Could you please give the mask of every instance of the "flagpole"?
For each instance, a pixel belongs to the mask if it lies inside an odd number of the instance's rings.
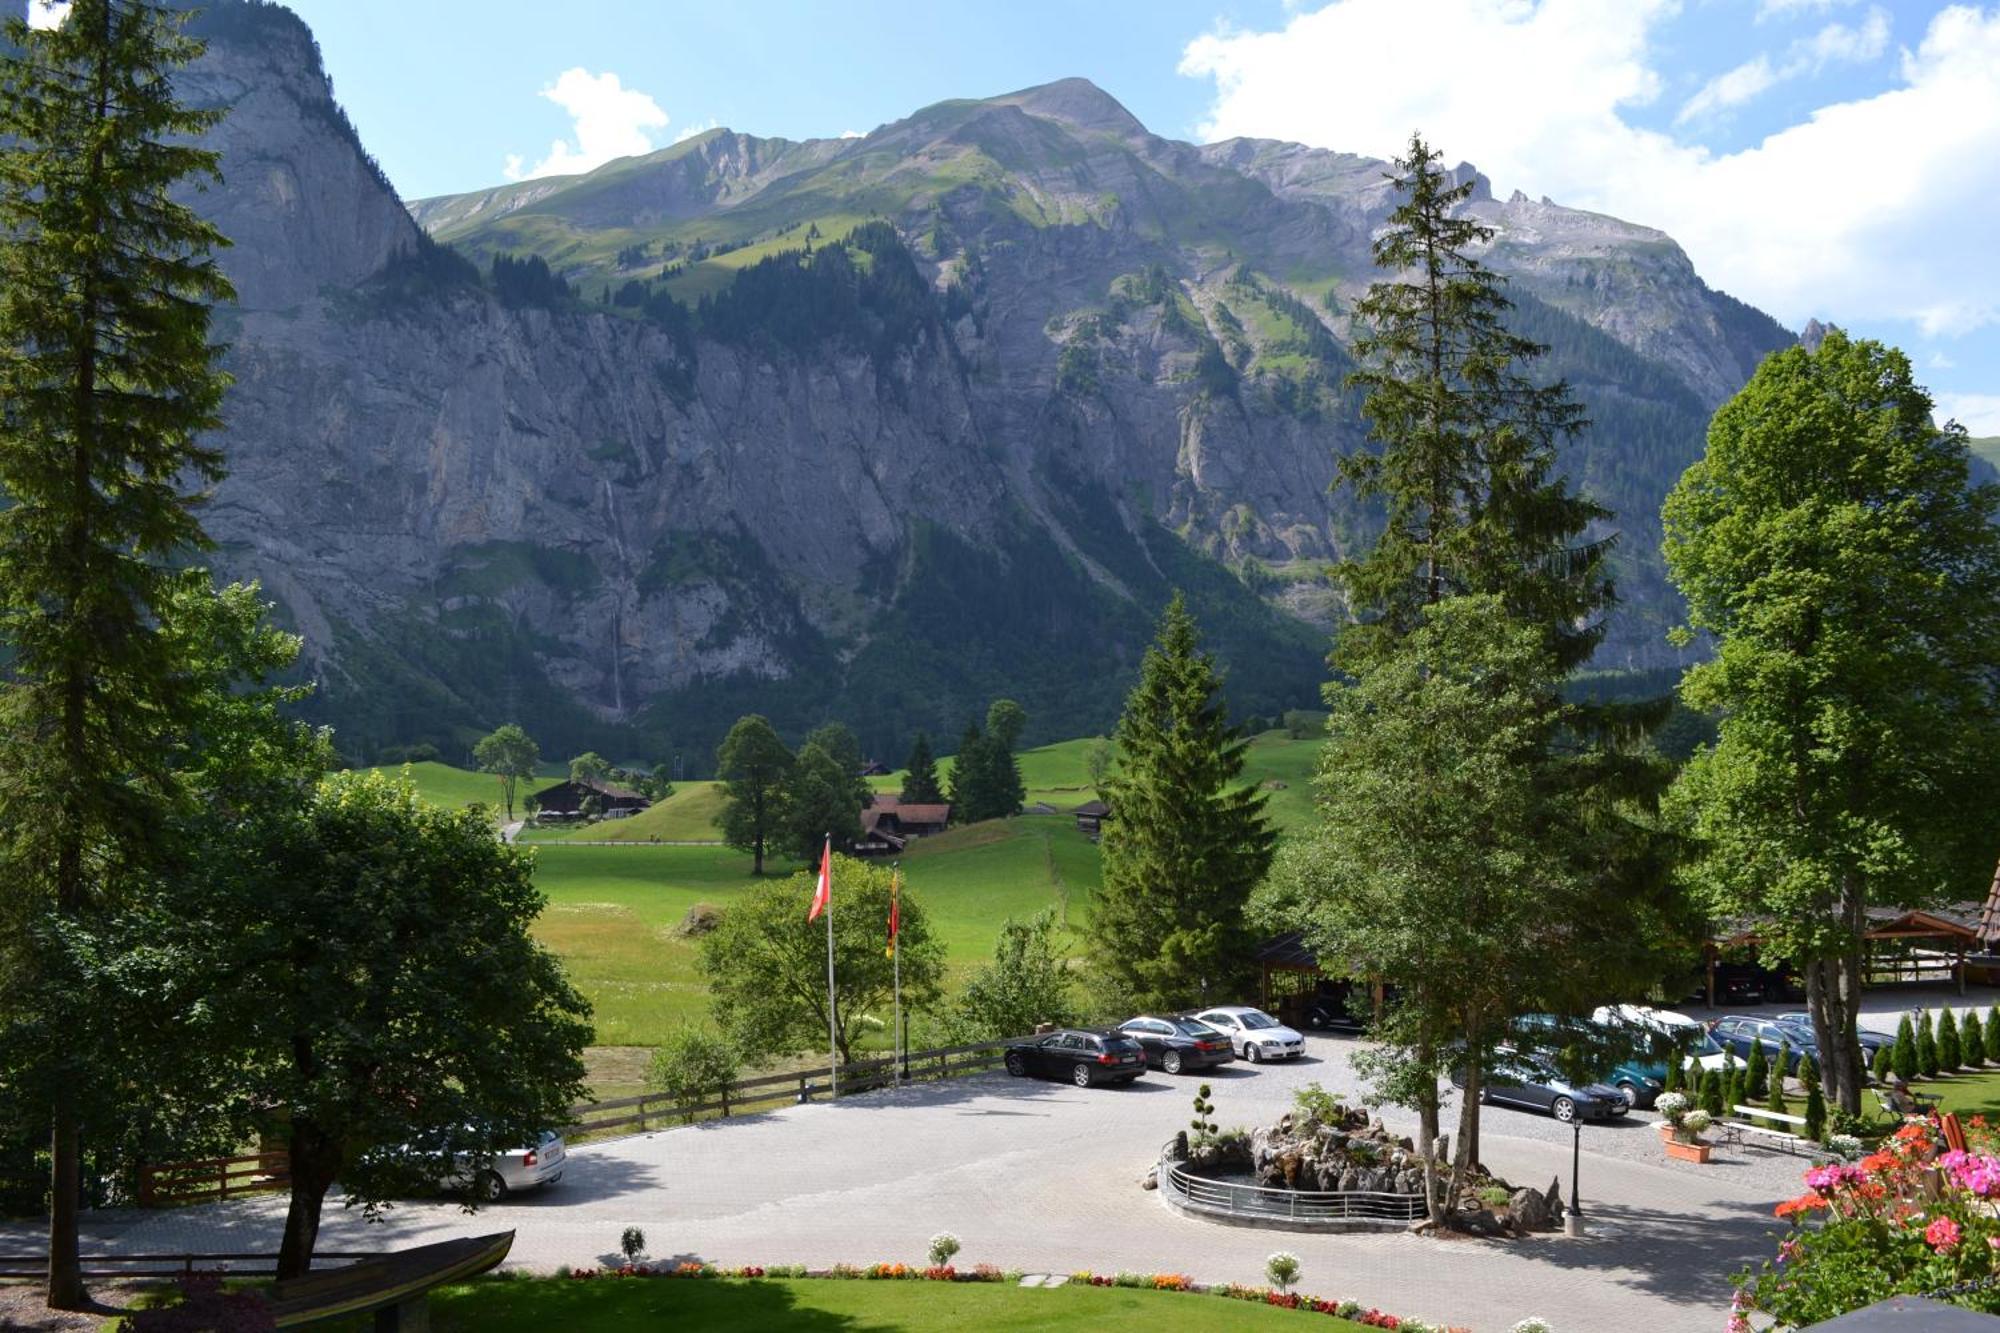
[[[827,833],[823,857],[827,881],[825,906],[827,957],[827,976],[829,996],[829,1014],[830,1100],[837,1100],[838,1092],[837,1019],[834,960],[834,946],[832,920],[833,908],[831,889],[830,850],[830,833]]]
[[[900,995],[900,925],[898,909],[900,882],[900,862],[894,865],[892,876],[892,920],[894,924],[891,945],[894,981],[894,1015],[895,1029],[892,1044],[892,1068],[895,1074],[894,1081],[899,1084],[904,1080],[907,1071],[904,1056],[905,1043]]]

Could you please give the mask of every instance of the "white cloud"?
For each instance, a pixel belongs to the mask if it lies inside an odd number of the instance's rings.
[[[33,29],[53,29],[61,26],[73,5],[67,0],[29,0],[27,19],[29,27]]]
[[[1940,393],[1935,396],[1935,418],[1940,421],[1956,419],[1975,437],[2000,436],[2000,394],[1964,393]]]
[[[666,129],[670,119],[649,94],[624,87],[615,72],[595,75],[578,66],[563,72],[552,85],[542,89],[539,95],[561,106],[572,118],[574,140],[560,139],[553,141],[545,158],[529,167],[520,154],[508,154],[503,170],[509,180],[588,172],[616,158],[647,153],[655,146],[652,132]]]
[[[1673,9],[1669,0],[1604,5],[1588,0],[1341,0],[1266,32],[1217,31],[1188,45],[1180,70],[1217,84],[1204,137],[1266,136],[1387,157],[1418,128],[1453,161],[1472,160],[1504,194],[1512,188],[1664,229],[1681,242],[1707,280],[1797,326],[1811,313],[1843,320],[1908,319],[1930,334],[1958,334],[2000,319],[2000,251],[1974,241],[2000,192],[2000,12],[1955,5],[1936,14],[1915,50],[1902,52],[1897,86],[1869,98],[1826,106],[1739,152],[1720,154],[1629,123],[1621,113],[1656,96],[1663,81],[1650,62],[1652,27]],[[1428,33],[1421,62],[1380,60],[1372,54],[1400,48],[1413,27]]]
[[[1760,0],[1756,20],[1762,22],[1771,19],[1783,19],[1804,13],[1822,13],[1857,3],[1859,0]]]
[[[1956,369],[1958,364],[1955,359],[1940,351],[1932,351],[1926,361],[1927,368],[1935,370],[1949,370]]]
[[[1779,83],[1821,71],[1834,64],[1863,63],[1883,55],[1889,39],[1889,17],[1881,7],[1873,7],[1865,23],[1855,28],[1839,23],[1829,23],[1812,36],[1793,41],[1781,64],[1774,68],[1768,56],[1761,55],[1710,80],[1678,111],[1674,124],[1681,125],[1748,102]]]
[[[674,135],[672,142],[677,144],[719,127],[719,122],[712,117],[705,122],[687,126]]]
[[[838,137],[841,139],[856,139],[865,137],[864,132],[853,129],[849,129],[841,132]]]

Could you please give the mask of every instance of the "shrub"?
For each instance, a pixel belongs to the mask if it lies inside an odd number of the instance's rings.
[[[1960,1032],[1953,1010],[1947,1005],[1939,1020],[1936,1035],[1936,1045],[1939,1068],[1944,1071],[1955,1071],[1963,1065]]]
[[[1490,1208],[1496,1209],[1507,1205],[1510,1195],[1508,1190],[1499,1186],[1488,1186],[1480,1188],[1477,1192],[1479,1199]]]
[[[1707,1131],[1713,1123],[1713,1117],[1705,1110],[1697,1108],[1686,1113],[1679,1126],[1688,1142],[1698,1140],[1701,1134]]]
[[[1939,1057],[1932,1018],[1927,1010],[1920,1011],[1915,1031],[1917,1068],[1926,1079],[1934,1077],[1940,1072]]]
[[[1123,1288],[1142,1288],[1149,1285],[1147,1279],[1138,1273],[1122,1270],[1112,1279],[1115,1286]]]
[[[1905,1013],[1899,1022],[1891,1063],[1894,1074],[1905,1081],[1918,1075],[1918,1062],[1917,1047],[1911,1018]]]
[[[1297,1281],[1301,1271],[1300,1261],[1296,1255],[1285,1251],[1277,1251],[1266,1257],[1266,1273],[1268,1280],[1281,1292],[1287,1291]]]
[[[1344,1109],[1339,1100],[1316,1081],[1294,1091],[1295,1117],[1301,1121],[1333,1126],[1341,1119]]]
[[[1788,1046],[1781,1046],[1780,1057],[1769,1078],[1767,1109],[1775,1113],[1788,1114],[1789,1109],[1784,1090],[1785,1075],[1784,1070],[1790,1063]]]
[[[940,1232],[930,1238],[927,1251],[930,1264],[934,1267],[947,1265],[960,1251],[961,1245],[957,1237],[950,1232]]]
[[[1988,1062],[2000,1064],[2000,1003],[1990,1007],[1985,1026],[1985,1055]]]
[[[1553,1326],[1546,1320],[1538,1316],[1531,1316],[1515,1322],[1509,1329],[1507,1333],[1554,1333]]]
[[[721,1089],[736,1078],[740,1067],[734,1046],[716,1034],[689,1026],[682,1026],[670,1034],[655,1051],[648,1077],[649,1086],[672,1097],[676,1103],[692,1107],[719,1096]],[[690,1123],[696,1118],[692,1111],[683,1114],[683,1120]]]
[[[1722,1114],[1723,1102],[1722,1076],[1718,1070],[1710,1069],[1703,1072],[1701,1094],[1698,1104],[1712,1117],[1718,1117]]]
[[[626,1227],[621,1235],[619,1245],[621,1251],[629,1263],[635,1260],[646,1250],[646,1240],[643,1230],[637,1227]]]
[[[1764,1097],[1768,1091],[1769,1070],[1761,1040],[1752,1043],[1745,1070],[1745,1082],[1742,1089],[1744,1103]]]
[[[1986,1062],[1986,1042],[1982,1022],[1974,1009],[1967,1012],[1960,1033],[1962,1063],[1969,1067],[1977,1068]]]
[[[1887,1084],[1894,1071],[1893,1066],[1895,1046],[1885,1045],[1877,1048],[1872,1064],[1871,1073],[1877,1083]]]
[[[1826,1106],[1823,1091],[1816,1079],[1807,1088],[1804,1115],[1806,1122],[1806,1137],[1816,1140],[1824,1140],[1826,1136]]]

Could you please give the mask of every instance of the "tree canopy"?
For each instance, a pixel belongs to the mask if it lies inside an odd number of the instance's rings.
[[[754,714],[739,719],[717,751],[717,772],[725,787],[726,802],[719,822],[728,845],[753,854],[753,873],[762,875],[768,846],[780,833],[784,811],[784,791],[794,758],[764,717]]]
[[[928,734],[919,730],[906,763],[906,776],[900,795],[901,801],[908,804],[937,804],[944,802],[944,794],[937,775],[935,762]]]
[[[501,726],[478,742],[474,749],[474,758],[484,772],[495,774],[499,779],[508,820],[512,820],[519,780],[532,778],[540,759],[539,746],[518,724],[508,723]]]

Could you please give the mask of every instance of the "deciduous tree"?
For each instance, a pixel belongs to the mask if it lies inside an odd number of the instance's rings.
[[[739,719],[717,751],[717,772],[725,787],[726,799],[720,823],[727,844],[753,854],[753,874],[762,875],[768,844],[780,833],[784,808],[784,787],[794,759],[765,718],[754,714]]]
[[[991,963],[972,974],[955,1003],[952,1019],[953,1037],[965,1041],[987,1040],[1030,1033],[1042,1022],[1066,1027],[1080,1021],[1067,961],[1053,910],[1048,909],[1025,921],[1010,918],[1003,923]]]
[[[856,780],[849,770],[817,743],[809,741],[798,753],[788,773],[783,790],[784,849],[797,860],[816,862],[828,837],[835,849],[850,849],[860,834],[860,801],[855,792]]]
[[[518,724],[509,723],[501,726],[476,744],[473,755],[483,771],[494,774],[499,779],[508,820],[513,820],[515,800],[519,781],[532,778],[540,759],[539,746]]]
[[[1765,957],[1792,961],[1803,973],[1829,1100],[1856,1114],[1864,1078],[1856,1022],[1867,911],[1875,905],[1909,909],[1979,894],[1992,867],[1991,792],[2000,788],[2000,531],[1994,524],[2000,486],[1969,484],[1967,437],[1956,425],[1939,429],[1902,353],[1834,331],[1813,351],[1800,346],[1772,355],[1712,421],[1705,456],[1683,476],[1665,504],[1667,570],[1688,602],[1688,632],[1713,637],[1716,656],[1686,672],[1680,692],[1689,706],[1721,716],[1718,743],[1695,754],[1676,785],[1674,807],[1698,847],[1687,876],[1717,917],[1756,919]]]

